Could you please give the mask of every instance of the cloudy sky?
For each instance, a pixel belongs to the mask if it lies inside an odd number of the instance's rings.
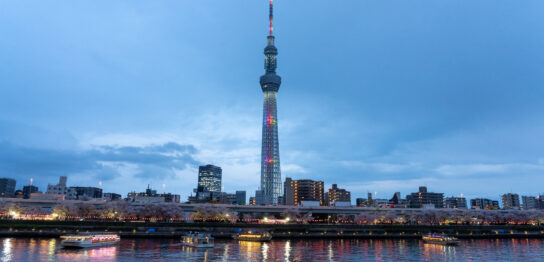
[[[278,96],[281,163],[283,177],[320,179],[350,189],[354,198],[377,192],[377,197],[388,198],[396,191],[407,194],[426,184],[430,191],[470,197],[481,196],[497,199],[505,191],[531,196],[544,191],[544,24],[542,20],[543,1],[457,1],[277,0],[276,5],[276,28],[279,68],[283,83]],[[68,185],[98,186],[101,182],[106,192],[143,191],[149,184],[154,188],[188,196],[196,185],[198,165],[211,163],[223,167],[224,191],[246,190],[253,191],[259,186],[262,94],[258,81],[263,69],[268,6],[266,0],[130,1],[94,1],[0,1],[0,176],[17,178],[18,188],[32,178],[40,188],[57,181],[59,176],[68,175]]]

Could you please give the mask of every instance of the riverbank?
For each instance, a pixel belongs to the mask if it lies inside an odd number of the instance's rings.
[[[330,232],[326,233],[299,233],[295,234],[283,233],[272,233],[274,239],[421,239],[423,234],[417,234],[383,233],[351,233]],[[14,237],[37,238],[58,238],[63,235],[70,234],[75,234],[79,231],[45,231],[41,230],[35,231],[22,231],[17,230],[13,231],[0,231],[0,237]],[[544,239],[544,234],[529,233],[483,234],[452,234],[459,239],[512,239],[531,238]],[[126,238],[165,239],[178,239],[189,232],[172,232],[168,233],[164,232],[119,232],[105,231],[105,232],[118,234],[122,239]],[[232,234],[222,233],[212,233],[212,236],[218,239],[232,239]],[[96,231],[88,231],[91,232],[98,232]]]
[[[65,234],[73,234],[83,232],[109,232],[118,234],[124,238],[178,238],[191,231],[208,232],[217,238],[229,238],[240,230],[265,230],[270,232],[274,238],[342,238],[387,239],[410,239],[419,238],[426,233],[442,233],[455,236],[462,239],[481,238],[544,238],[544,227],[527,225],[436,225],[432,226],[420,225],[366,225],[344,224],[256,224],[234,223],[186,223],[150,222],[121,222],[87,221],[43,221],[21,220],[0,220],[0,236],[9,237],[58,237]]]

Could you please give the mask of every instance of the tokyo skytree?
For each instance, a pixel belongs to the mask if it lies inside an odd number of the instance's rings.
[[[264,50],[265,58],[265,73],[260,79],[260,84],[264,94],[263,115],[262,138],[261,169],[261,176],[262,204],[278,204],[278,197],[282,194],[278,131],[277,108],[276,98],[281,82],[281,77],[275,73],[277,65],[276,58],[278,51],[274,44],[275,38],[273,35],[273,0],[270,0],[269,29],[269,34],[267,38],[267,45]]]

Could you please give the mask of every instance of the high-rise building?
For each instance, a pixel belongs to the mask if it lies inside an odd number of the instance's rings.
[[[471,199],[470,202],[471,209],[498,209],[499,207],[499,202],[495,200],[493,200],[482,198],[479,198],[475,199]]]
[[[212,196],[218,198],[220,197],[221,190],[222,176],[222,170],[220,167],[212,165],[199,166],[198,186],[196,191],[198,200],[201,201],[212,200],[207,198],[211,198]]]
[[[152,189],[149,184],[145,192],[135,193],[137,192],[133,191],[127,194],[127,198],[129,202],[150,203],[162,203],[166,202],[171,203],[180,203],[180,195],[176,194],[168,193],[165,192],[161,194],[157,193],[157,190]],[[104,199],[106,196],[104,193]]]
[[[538,209],[539,208],[539,204],[537,198],[538,197],[530,196],[522,196],[522,206],[524,210]]]
[[[337,187],[337,184],[332,184],[332,188],[328,190],[327,195],[326,193],[327,199],[327,204],[331,206],[334,206],[336,202],[350,202],[351,204],[351,194],[349,191]]]
[[[225,192],[221,192],[220,195],[218,203],[229,204],[236,204],[236,194],[227,193]]]
[[[101,199],[102,197],[102,189],[94,187],[69,187],[76,192],[75,197],[71,196],[70,199],[88,200],[91,199]]]
[[[536,197],[537,203],[537,209],[544,209],[544,195],[539,195]]]
[[[256,190],[255,194],[255,198],[254,199],[255,205],[265,205],[264,198],[264,194],[262,190]]]
[[[427,187],[421,186],[419,188],[419,192],[412,193],[409,195],[407,195],[407,200],[411,208],[422,208],[425,206],[432,205],[436,208],[443,208],[444,201],[443,193],[439,193],[427,192]]]
[[[158,194],[156,195],[161,196],[165,198],[165,202],[170,203],[180,203],[181,199],[181,196],[179,194],[165,193],[161,193],[163,194]]]
[[[120,194],[114,193],[103,193],[103,196],[104,200],[109,201],[114,201],[121,200],[122,196]]]
[[[409,205],[408,204],[406,199],[402,199],[401,194],[400,192],[395,192],[395,193],[391,199],[390,198],[387,204],[390,208],[405,208]]]
[[[370,193],[367,193],[367,201],[366,205],[370,207],[371,206],[375,206],[374,199],[373,201],[372,193],[368,192]]]
[[[61,176],[59,179],[59,183],[55,185],[48,184],[46,194],[62,195],[66,195],[68,194],[67,181],[67,177],[65,176]]]
[[[466,198],[462,197],[447,197],[444,202],[445,204],[445,208],[462,209],[466,209],[467,207],[467,202]]]
[[[239,205],[246,205],[246,191],[236,191],[236,204]]]
[[[0,197],[13,196],[15,192],[16,181],[15,179],[7,178],[0,178]]]
[[[362,207],[366,206],[366,199],[362,198],[356,198],[356,206],[358,207]]]
[[[29,199],[32,193],[38,193],[39,191],[38,187],[31,185],[26,185],[28,186],[24,186],[22,192],[24,200],[25,199]]]
[[[315,201],[319,202],[319,206],[324,204],[324,181],[316,181],[307,179],[301,180],[292,180],[291,178],[287,177],[284,183],[284,195],[285,205],[293,205],[297,206],[302,204],[302,201]]]
[[[503,195],[502,194],[501,200],[502,198],[503,209],[519,209],[520,207],[520,199],[518,194],[508,193]]]
[[[275,38],[273,35],[273,2],[270,0],[270,7],[269,22],[270,20],[269,34],[267,38],[267,45],[264,50],[265,58],[265,74],[260,77],[260,84],[264,95],[262,137],[261,166],[261,188],[263,195],[263,204],[278,204],[278,197],[282,195],[280,162],[278,128],[277,105],[276,97],[281,83],[281,77],[276,74],[277,63],[276,58],[278,51],[275,45]]]
[[[278,198],[278,205],[285,205],[285,200],[284,195],[280,195]]]

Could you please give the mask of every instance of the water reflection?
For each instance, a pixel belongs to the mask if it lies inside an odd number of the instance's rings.
[[[2,245],[3,243],[2,254],[2,262],[4,262],[11,261],[12,257],[12,242],[11,244],[12,239],[11,238],[7,238],[3,240]]]
[[[226,240],[216,239],[215,248],[201,249],[182,246],[177,239],[156,240],[150,239],[124,239],[116,246],[89,249],[73,250],[60,249],[60,242],[55,239],[39,239],[5,238],[0,240],[1,261],[9,262],[16,261],[524,261],[544,261],[544,240],[535,239],[495,240],[463,240],[459,246],[448,246],[425,244],[418,240],[367,240],[363,239],[331,240],[274,240],[266,243]]]
[[[178,253],[184,254],[188,257],[193,258],[200,258],[199,261],[213,261],[209,258],[212,256],[213,250],[212,252],[210,248],[199,248],[181,245],[180,248],[179,246],[178,244],[169,244],[171,245],[167,245],[167,247],[163,248],[165,251],[169,251],[162,254],[160,255],[163,256],[167,256],[170,254],[180,254]],[[179,247],[179,248],[180,249],[176,249],[175,247]]]
[[[53,261],[55,256],[56,246],[56,239],[50,239],[52,240],[48,241],[48,246],[47,253],[49,257],[50,260]]]
[[[116,256],[117,251],[117,247],[115,246],[110,246],[112,247],[107,247],[90,249],[88,253],[88,256],[91,258],[112,258]]]
[[[329,261],[332,261],[334,253],[333,250],[332,246],[332,242],[333,241],[329,242],[328,249],[328,257]]]
[[[291,242],[290,241],[286,241],[285,244],[285,251],[284,253],[285,261],[289,262],[290,260],[291,247],[290,244]]]
[[[269,247],[268,243],[264,242],[266,243],[263,243],[262,248],[262,257],[264,261],[265,259],[265,262],[268,258],[268,251]]]
[[[54,255],[50,261],[60,260],[63,261],[84,261],[89,258],[96,259],[102,261],[115,261],[117,253],[117,246],[111,246],[109,247],[92,248],[78,249],[73,249],[57,248],[53,255]]]
[[[222,259],[223,262],[226,262],[229,256],[229,245],[226,245],[224,248]]]
[[[456,246],[444,245],[425,243],[423,245],[423,252],[426,259],[432,261],[437,260],[437,258],[448,258],[448,260],[455,260],[455,258]]]
[[[240,241],[238,243],[239,245],[239,249],[241,258],[245,260],[254,260],[259,259],[261,254],[262,244],[261,242],[244,241]]]

